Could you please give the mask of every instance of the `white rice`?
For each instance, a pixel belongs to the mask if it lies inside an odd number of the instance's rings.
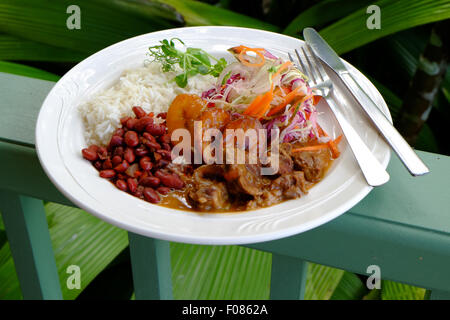
[[[125,71],[121,76],[117,83],[111,87],[96,94],[93,98],[79,106],[79,110],[82,116],[85,128],[85,138],[88,144],[106,145],[110,139],[114,130],[120,126],[120,118],[134,115],[132,111],[132,106],[140,106],[147,112],[154,112],[155,115],[161,112],[166,112],[172,101],[178,94],[185,93],[190,93],[200,95],[204,91],[212,87],[215,82],[215,78],[211,76],[205,76],[199,75],[189,78],[188,84],[185,88],[181,88],[172,80],[177,73],[171,72],[165,73],[161,71],[161,64],[153,62],[139,68]]]

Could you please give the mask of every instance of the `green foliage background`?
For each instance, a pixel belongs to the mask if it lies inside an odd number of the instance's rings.
[[[136,35],[174,27],[206,25],[228,25],[263,29],[300,37],[303,28],[309,26],[318,29],[324,38],[348,61],[365,73],[379,89],[390,108],[395,120],[401,108],[403,98],[419,62],[419,57],[429,40],[432,23],[450,18],[450,1],[446,0],[286,0],[270,1],[212,0],[206,1],[170,0],[1,0],[0,5],[0,71],[45,80],[56,81],[75,64],[95,52],[111,44]],[[104,298],[131,299],[133,293],[126,232],[103,222],[81,210],[48,202],[45,206],[64,299],[93,299]],[[171,248],[174,295],[175,299],[265,299],[269,298],[271,254],[236,246],[201,246],[172,243]],[[365,285],[365,278],[349,272],[310,263],[307,276],[306,299],[423,299],[426,290],[389,281],[383,281],[381,290],[368,291]],[[450,97],[450,73],[448,69],[429,118],[415,146],[421,150],[449,154],[448,143],[438,133],[450,119],[449,105]],[[21,294],[4,229],[0,223],[0,299],[21,299]],[[68,290],[65,284],[67,277],[65,270],[69,264],[78,264],[83,271],[82,290]],[[379,31],[366,29],[367,6],[371,4],[379,5],[382,13],[382,27]],[[74,4],[81,8],[82,29],[69,31],[66,26],[67,7]]]

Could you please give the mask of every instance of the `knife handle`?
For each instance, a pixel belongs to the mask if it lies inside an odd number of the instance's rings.
[[[390,177],[388,173],[369,149],[352,126],[348,122],[340,110],[340,106],[337,106],[333,98],[327,96],[324,97],[335,116],[353,153],[356,160],[359,165],[364,176],[368,184],[374,187],[382,185],[388,181]]]
[[[372,100],[365,92],[348,72],[339,72],[338,75],[345,84],[358,103],[369,117],[389,144],[412,175],[415,176],[423,175],[429,172],[429,170],[415,152],[401,135],[394,127]]]

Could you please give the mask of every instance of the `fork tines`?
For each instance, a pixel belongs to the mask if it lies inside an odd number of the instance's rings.
[[[296,48],[295,51],[296,57],[301,70],[311,81],[313,85],[317,85],[319,81],[323,82],[326,81],[326,75],[324,70],[320,62],[314,52],[308,44],[306,44],[300,48],[301,53]],[[291,54],[288,52],[289,59],[293,62],[295,62]]]

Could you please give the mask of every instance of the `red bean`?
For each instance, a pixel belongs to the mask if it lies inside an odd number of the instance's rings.
[[[123,180],[117,180],[115,184],[117,188],[123,191],[127,191],[128,187],[127,188],[127,183]]]
[[[162,146],[164,150],[171,151],[171,148],[169,144],[167,143],[162,143]]]
[[[121,136],[113,135],[110,141],[110,147],[121,146],[123,142],[123,138]]]
[[[157,161],[155,165],[156,168],[161,168],[165,167],[170,163],[169,160],[163,159],[161,159]]]
[[[126,127],[130,130],[134,129],[135,124],[139,121],[137,120],[139,119],[131,118],[126,122]]]
[[[122,137],[123,136],[125,132],[123,128],[118,128],[114,131],[113,136],[118,136]]]
[[[139,198],[143,198],[143,192],[145,188],[142,186],[138,186],[135,192],[134,191],[134,196],[138,197]]]
[[[143,117],[146,116],[146,112],[140,107],[138,106],[134,106],[132,109],[132,110],[138,119]]]
[[[162,143],[170,144],[171,140],[171,136],[167,133],[163,135],[159,138]]]
[[[160,113],[156,116],[159,118],[166,119],[167,113],[165,112],[161,113]]]
[[[170,192],[170,188],[166,187],[158,187],[157,190],[160,194],[165,195],[166,195]]]
[[[138,145],[139,143],[139,139],[138,134],[134,131],[127,131],[125,134],[125,143],[130,147],[134,147]]]
[[[120,164],[114,167],[114,170],[118,172],[125,172],[126,170],[129,166],[128,162],[126,160],[122,160],[124,161]]]
[[[106,170],[107,169],[112,169],[113,167],[113,165],[111,159],[107,158],[109,159],[106,159],[103,163],[102,168]]]
[[[87,148],[83,149],[82,150],[82,155],[85,159],[90,161],[94,161],[98,159],[98,156],[97,152],[91,149]]]
[[[99,177],[106,178],[111,178],[115,176],[116,174],[117,173],[113,170],[109,169],[110,170],[104,170],[100,171],[99,175],[101,176]]]
[[[149,133],[147,132],[145,132],[142,134],[144,138],[152,142],[158,143],[157,142],[156,138]]]
[[[128,188],[130,191],[130,192],[134,194],[136,192],[138,185],[137,180],[132,178],[128,178],[127,181]]]
[[[98,152],[99,146],[95,145],[91,145],[86,149],[92,150],[90,151]]]
[[[143,157],[142,157],[139,162],[140,166],[144,171],[148,171],[151,170],[153,165],[149,157],[147,156]]]
[[[148,187],[144,189],[143,194],[146,201],[153,203],[157,203],[160,201],[160,197],[159,196],[153,188]]]
[[[120,119],[120,122],[123,127],[125,127],[128,120],[133,119],[130,117],[124,117]]]
[[[101,161],[98,160],[94,162],[94,166],[97,170],[101,170],[102,169],[102,165],[103,165]]]
[[[145,146],[149,148],[150,149],[154,149],[156,150],[161,149],[161,145],[159,143],[151,141],[145,140],[147,141],[144,141]]]
[[[153,118],[146,116],[145,116],[141,118],[135,123],[134,128],[136,131],[141,132],[146,128],[146,126],[152,123],[153,123]]]
[[[143,178],[140,182],[140,184],[147,187],[158,187],[160,183],[160,179],[156,177],[151,176]]]
[[[122,146],[118,146],[120,147],[116,147],[113,152],[113,154],[114,156],[119,155],[117,156],[123,157],[124,149]]]
[[[112,160],[112,166],[114,167],[122,163],[123,160],[122,157],[121,157],[117,155],[113,157]]]
[[[162,159],[162,155],[156,152],[153,153],[155,161],[158,161]]]
[[[164,132],[166,131],[164,126],[158,124],[150,123],[145,128],[146,131],[154,136],[161,136],[166,133]]]
[[[106,148],[104,147],[99,147],[97,151],[98,156],[100,160],[104,160],[108,158],[108,152]]]
[[[167,160],[171,160],[172,159],[171,156],[171,151],[160,149],[156,151],[157,153],[161,154],[163,158]]]
[[[135,149],[135,155],[140,157],[145,156],[150,152],[146,149],[146,148],[142,146],[143,147],[139,147]]]
[[[126,148],[125,152],[124,153],[124,159],[129,163],[133,163],[135,161],[135,157],[133,149],[130,148]]]
[[[165,174],[159,170],[155,172],[155,176],[159,178],[160,179],[162,184],[163,184],[167,187],[176,189],[180,189],[184,187],[184,182],[180,179],[178,175],[174,174]]]

